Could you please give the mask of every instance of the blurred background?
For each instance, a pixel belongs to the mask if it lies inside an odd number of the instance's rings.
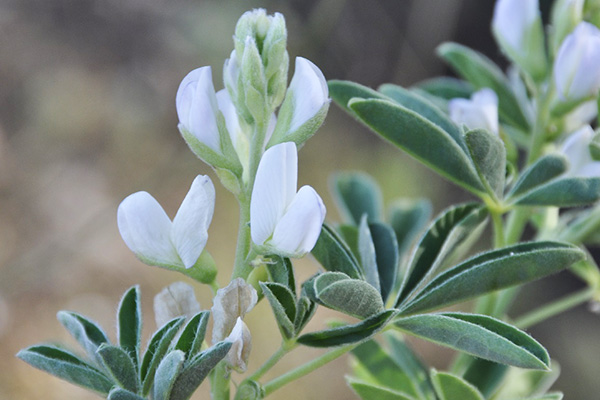
[[[494,2],[477,0],[290,0],[286,1],[160,0],[0,0],[0,399],[95,399],[94,395],[35,370],[14,357],[19,349],[45,340],[73,342],[54,317],[61,308],[79,312],[99,322],[114,339],[115,309],[122,293],[133,284],[141,284],[144,308],[146,338],[155,328],[152,310],[153,296],[171,282],[187,279],[170,272],[145,266],[134,257],[121,240],[116,225],[116,209],[121,199],[138,190],[150,191],[172,218],[196,174],[207,174],[216,179],[208,167],[194,157],[178,134],[174,97],[180,81],[193,68],[211,64],[217,89],[221,88],[221,66],[233,47],[231,39],[237,19],[244,11],[257,7],[284,13],[288,24],[290,57],[305,56],[320,67],[328,79],[350,79],[374,87],[389,81],[406,86],[428,77],[451,73],[435,56],[436,45],[452,39],[483,52],[504,67],[506,63],[495,47],[489,28]],[[383,142],[333,106],[324,125],[300,152],[300,184],[311,184],[324,197],[330,222],[340,221],[327,187],[330,174],[337,170],[361,170],[373,175],[381,185],[386,203],[398,197],[431,198],[436,213],[452,203],[469,199],[468,194],[446,183],[407,156]],[[600,318],[582,307],[542,324],[530,331],[562,365],[563,373],[555,387],[565,392],[567,399],[590,399],[600,393],[597,368],[600,357]],[[237,220],[234,196],[217,186],[217,204],[207,247],[219,264],[221,286],[227,282],[233,261]],[[354,397],[343,381],[348,361],[344,358],[282,389],[273,398],[300,399],[346,399]],[[279,334],[265,301],[246,317],[255,341],[249,369],[257,368],[279,345]],[[574,290],[582,285],[567,272],[528,287],[516,306],[523,311],[533,304]],[[452,352],[416,341],[420,354],[432,365],[443,369]],[[277,369],[281,373],[321,352],[303,349],[287,356]],[[315,261],[307,259],[297,263],[301,277],[308,277],[318,268]],[[196,285],[202,307],[211,308],[209,288]],[[336,314],[320,311],[308,329],[320,329],[324,319]],[[207,398],[205,384],[195,398]],[[545,14],[550,3],[542,1]]]

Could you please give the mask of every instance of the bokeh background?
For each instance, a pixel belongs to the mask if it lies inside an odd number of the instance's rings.
[[[116,228],[116,208],[123,198],[139,189],[152,193],[172,217],[197,173],[207,174],[216,179],[208,167],[195,158],[177,132],[174,99],[179,82],[188,71],[199,66],[212,65],[216,88],[221,88],[221,65],[232,49],[232,34],[239,15],[256,6],[284,13],[288,24],[290,57],[305,56],[317,64],[328,79],[349,79],[374,87],[389,81],[407,86],[428,77],[451,73],[435,56],[435,46],[451,39],[482,51],[503,66],[507,65],[495,46],[489,31],[493,0],[291,0],[287,1],[163,0],[0,0],[0,399],[92,399],[97,397],[34,369],[14,357],[18,349],[46,340],[73,342],[55,319],[57,310],[68,309],[87,315],[102,324],[114,338],[115,309],[121,294],[134,283],[142,285],[146,338],[155,328],[152,313],[152,298],[163,286],[185,277],[141,264],[123,244]],[[387,203],[398,197],[430,197],[436,212],[452,203],[469,199],[468,195],[440,179],[419,164],[383,142],[333,106],[325,124],[300,152],[300,184],[312,184],[322,195],[329,210],[328,221],[339,221],[328,187],[329,175],[337,170],[361,170],[373,175],[381,185]],[[597,374],[600,355],[600,317],[581,307],[530,330],[562,365],[563,373],[556,385],[570,399],[595,399],[600,390]],[[235,199],[219,186],[216,209],[207,247],[219,264],[221,285],[225,284],[232,266],[237,217]],[[353,399],[343,380],[348,361],[344,358],[282,389],[272,398],[299,399]],[[246,318],[255,339],[250,368],[257,368],[278,346],[278,333],[265,301]],[[524,311],[538,302],[575,290],[582,284],[566,272],[527,287],[516,306]],[[420,354],[435,367],[444,368],[452,352],[416,341]],[[281,373],[321,352],[302,349],[286,357],[278,369]],[[316,263],[308,258],[297,264],[302,277],[316,271]],[[210,290],[196,285],[201,305],[210,308]],[[320,311],[308,329],[318,329],[332,313]],[[194,398],[207,398],[205,387]],[[542,2],[545,16],[550,2]]]

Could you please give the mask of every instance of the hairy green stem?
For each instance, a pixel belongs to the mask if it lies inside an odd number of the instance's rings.
[[[587,288],[577,292],[563,297],[555,301],[546,304],[537,309],[522,316],[513,321],[513,324],[520,329],[525,329],[530,327],[577,306],[591,300],[595,292],[593,288]]]
[[[240,277],[246,280],[252,269],[252,267],[246,260],[251,247],[251,240],[249,223],[250,219],[250,205],[249,196],[240,193],[239,202],[239,206],[240,212],[238,233],[234,267],[232,278],[233,279]]]
[[[224,361],[220,361],[217,365],[210,373],[211,399],[214,400],[230,400],[230,376],[227,370],[226,371],[227,367]]]
[[[258,369],[251,375],[246,379],[257,381],[276,364],[289,352],[294,349],[298,345],[294,342],[289,342],[289,344],[284,342],[278,350]]]
[[[263,387],[265,391],[265,395],[269,395],[276,390],[289,383],[304,376],[350,351],[360,344],[355,343],[353,344],[347,345],[336,348],[316,358],[311,361],[296,368],[266,383]]]

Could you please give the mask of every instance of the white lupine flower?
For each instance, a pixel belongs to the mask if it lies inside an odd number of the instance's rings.
[[[539,15],[539,7],[538,0],[498,0],[495,5],[494,13],[492,23],[492,28],[495,34],[500,37],[510,46],[514,49],[522,53],[528,50],[523,47],[526,43],[526,35],[528,30]]]
[[[600,70],[597,65],[600,65],[600,30],[592,24],[585,22],[580,22],[572,33],[567,36],[560,47],[554,65],[554,80],[561,100],[577,101],[597,94],[600,87]]]
[[[126,244],[136,255],[143,262],[150,265],[168,267],[180,267],[191,268],[199,258],[205,246],[208,236],[207,231],[213,216],[215,199],[215,189],[210,179],[206,176],[199,175],[193,182],[175,217],[172,222],[158,202],[148,192],[137,192],[124,199],[118,207],[118,227],[121,235]]]
[[[182,81],[178,89],[176,96],[176,107],[179,120],[182,126],[202,143],[218,153],[221,153],[220,138],[217,120],[218,105],[212,78],[211,68],[207,66],[192,70]]]
[[[566,156],[569,161],[569,166],[568,175],[580,177],[600,177],[600,161],[596,161],[592,158],[589,147],[595,135],[595,131],[588,125],[571,134],[566,140],[561,147],[561,152]]]
[[[473,93],[470,99],[457,98],[450,100],[448,105],[450,117],[454,122],[460,125],[464,124],[470,129],[485,129],[498,135],[498,98],[495,92],[489,88],[485,88]]]
[[[223,73],[223,79],[225,86],[229,91],[231,96],[235,97],[237,96],[239,71],[239,62],[237,58],[236,50],[233,50],[230,55],[230,58],[224,62]]]
[[[229,367],[240,373],[247,371],[247,364],[251,349],[251,335],[249,329],[243,321],[241,317],[238,317],[234,326],[229,336],[224,340],[231,342],[232,345],[225,359],[225,360]]]
[[[251,236],[254,243],[259,246],[265,246],[268,250],[280,255],[291,257],[300,257],[312,250],[319,236],[326,213],[326,209],[320,197],[312,187],[304,186],[296,193],[298,160],[296,144],[292,142],[286,142],[271,147],[264,153],[259,164],[253,189],[250,208]]]
[[[154,307],[155,319],[157,327],[161,327],[166,323],[174,318],[182,316],[190,318],[202,310],[196,298],[193,287],[184,282],[174,282],[159,292],[154,298]]]

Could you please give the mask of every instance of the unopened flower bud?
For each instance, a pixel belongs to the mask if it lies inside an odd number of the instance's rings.
[[[553,4],[551,17],[553,50],[557,51],[565,37],[582,21],[583,17],[584,0],[558,0]]]
[[[485,129],[498,135],[498,98],[495,92],[489,88],[485,88],[473,93],[470,99],[457,98],[450,100],[448,106],[450,117],[454,122],[460,125],[464,124],[470,129]]]

